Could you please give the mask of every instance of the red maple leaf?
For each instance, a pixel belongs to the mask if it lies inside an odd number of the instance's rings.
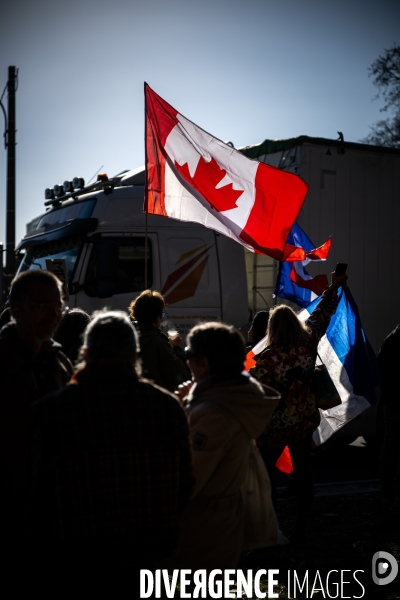
[[[244,190],[234,190],[232,183],[223,186],[223,187],[216,189],[216,185],[225,177],[226,171],[219,166],[213,158],[210,162],[206,162],[201,156],[193,178],[191,177],[187,163],[181,166],[175,162],[175,166],[183,178],[205,198],[216,211],[221,212],[229,210],[237,207],[236,201],[242,194]]]

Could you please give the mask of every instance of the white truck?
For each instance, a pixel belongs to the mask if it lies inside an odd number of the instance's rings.
[[[46,268],[46,260],[65,259],[69,285],[68,306],[78,306],[90,313],[104,306],[126,311],[130,303],[142,290],[149,288],[161,291],[167,303],[167,317],[164,323],[165,328],[176,327],[183,336],[199,321],[220,320],[240,327],[248,321],[248,309],[245,260],[242,247],[233,241],[199,225],[149,215],[146,229],[146,217],[143,211],[144,189],[144,168],[122,173],[112,178],[102,175],[96,183],[85,187],[80,177],[47,191],[47,210],[40,218],[35,229],[27,233],[17,248],[26,251],[18,272],[33,268]]]

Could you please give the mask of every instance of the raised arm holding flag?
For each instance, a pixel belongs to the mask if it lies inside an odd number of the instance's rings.
[[[313,444],[318,445],[323,443],[343,426],[376,402],[375,388],[380,384],[379,368],[376,357],[363,329],[357,306],[348,286],[341,291],[336,312],[332,317],[329,326],[318,347],[318,352],[341,398],[341,405],[322,412],[320,423],[313,435]],[[319,288],[327,281],[325,276],[310,277],[304,267],[309,263],[312,256],[317,260],[324,260],[327,256],[327,252],[321,253],[321,248],[326,249],[330,240],[317,250],[302,229],[295,223],[288,238],[288,242],[302,246],[307,252],[308,256],[305,261],[291,264],[287,263],[280,264],[275,291],[276,296],[289,300],[304,309],[297,315],[304,323],[320,302],[321,296],[317,294]],[[255,357],[266,347],[268,337],[264,337],[246,356],[246,369],[248,370],[255,365]]]

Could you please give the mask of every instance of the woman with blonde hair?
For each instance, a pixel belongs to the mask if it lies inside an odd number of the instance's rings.
[[[293,309],[286,305],[279,305],[274,307],[270,311],[270,315],[269,324],[267,328],[268,342],[269,345],[298,345],[302,343],[307,343],[310,335],[310,329],[299,320]]]
[[[275,463],[286,446],[290,448],[294,469],[294,490],[297,502],[297,518],[292,540],[304,540],[307,521],[311,510],[313,491],[310,463],[312,433],[318,427],[320,416],[316,401],[311,389],[312,375],[314,370],[319,341],[325,333],[331,318],[336,310],[338,300],[336,289],[345,283],[347,275],[337,276],[332,273],[330,286],[326,288],[318,305],[304,324],[299,319],[294,311],[286,305],[279,305],[271,310],[267,330],[267,347],[256,357],[256,364],[250,372],[255,379],[280,391],[281,399],[274,411],[268,429],[258,438],[258,444],[270,475],[273,488],[273,499],[276,494],[273,479]]]

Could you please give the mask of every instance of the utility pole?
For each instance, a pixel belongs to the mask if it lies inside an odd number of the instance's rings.
[[[7,153],[6,216],[6,243],[5,247],[6,259],[5,271],[2,278],[2,289],[0,289],[3,298],[0,298],[0,305],[4,297],[5,292],[12,279],[15,274],[16,269],[15,250],[15,239],[16,175],[16,93],[18,69],[14,66],[9,66],[8,71],[8,81],[6,87],[8,94],[8,99],[7,114],[0,98],[0,104],[4,114],[5,122],[5,129],[4,136]],[[3,270],[3,257],[1,252],[1,259],[0,270]]]
[[[17,71],[15,66],[8,67],[8,116],[7,139],[7,198],[6,221],[6,274],[11,278],[15,273],[15,224],[16,170],[16,111],[15,104]]]

